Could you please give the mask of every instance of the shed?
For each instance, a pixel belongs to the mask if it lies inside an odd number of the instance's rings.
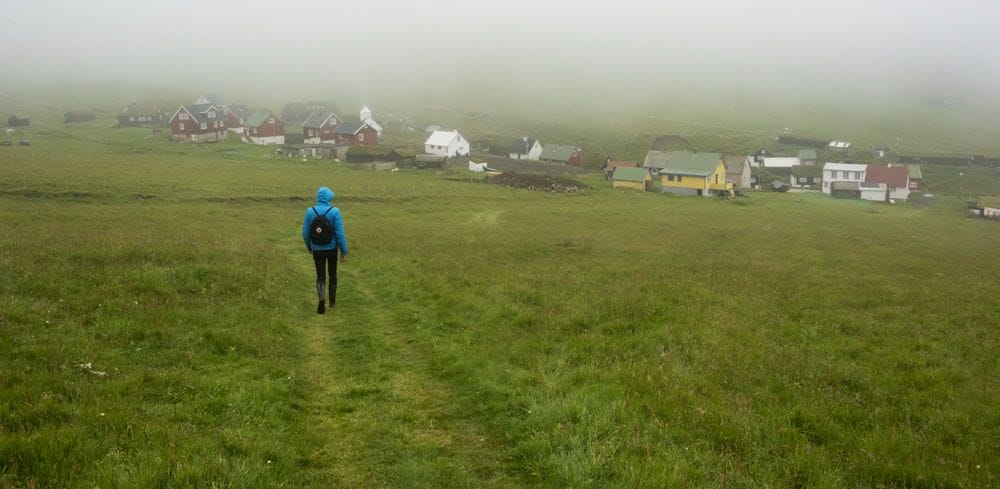
[[[443,155],[419,154],[414,157],[413,167],[421,169],[439,169],[444,168],[447,164],[448,158]]]
[[[823,168],[816,166],[810,166],[800,165],[792,168],[790,182],[791,186],[795,188],[806,188],[815,189],[821,187]]]
[[[30,127],[30,118],[21,118],[14,116],[10,116],[7,121],[7,125],[10,127]]]
[[[74,110],[70,110],[64,114],[64,119],[65,123],[73,123],[84,122],[94,120],[95,116],[93,111]]]
[[[551,144],[547,144],[542,151],[539,157],[539,160],[554,163],[560,163],[578,167],[582,165],[582,159],[583,155],[581,150],[577,147],[569,145]]]
[[[815,149],[801,149],[798,153],[798,157],[802,165],[815,165],[817,158],[817,154]]]
[[[634,167],[616,167],[612,175],[613,188],[622,188],[640,190],[649,190],[652,186],[653,178],[646,169]]]
[[[347,152],[347,161],[355,163],[386,162],[396,162],[402,159],[401,155],[392,147],[382,146],[370,146],[352,145]]]
[[[857,199],[861,197],[860,186],[861,182],[853,181],[833,181],[835,182],[830,182],[829,191],[832,197],[837,198]]]

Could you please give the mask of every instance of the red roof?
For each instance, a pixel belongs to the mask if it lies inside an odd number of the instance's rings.
[[[611,171],[618,167],[629,168],[634,168],[638,167],[637,162],[625,161],[609,161],[607,165],[607,170]]]
[[[900,188],[908,186],[908,169],[904,166],[886,166],[868,165],[866,170],[865,183],[883,183],[890,187],[898,187]]]

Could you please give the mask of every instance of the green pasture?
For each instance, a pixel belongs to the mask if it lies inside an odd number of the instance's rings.
[[[468,172],[365,172],[337,162],[290,159],[233,141],[208,146],[174,143],[145,129],[110,129],[98,122],[73,128],[43,120],[29,131],[32,147],[0,148],[0,352],[0,487],[990,487],[1000,484],[1000,387],[997,383],[1000,264],[998,223],[965,218],[962,199],[942,198],[932,207],[875,205],[810,195],[758,194],[729,201],[614,190],[597,175],[584,178],[595,190],[573,195],[555,195],[484,185]],[[299,237],[302,215],[318,185],[330,185],[344,214],[352,254],[342,268],[339,306],[324,316],[316,316],[311,261]],[[925,183],[935,189],[937,173],[924,170]]]

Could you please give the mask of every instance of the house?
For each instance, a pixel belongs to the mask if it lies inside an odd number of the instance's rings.
[[[822,179],[823,169],[819,167],[815,166],[800,165],[792,168],[789,182],[791,187],[794,188],[819,189],[821,185]]]
[[[270,111],[258,111],[253,114],[246,120],[244,134],[244,139],[253,144],[260,145],[281,145],[285,144],[285,130],[284,123]]]
[[[624,167],[620,166],[615,168],[611,177],[614,188],[622,188],[640,190],[650,190],[652,187],[653,178],[646,169],[634,167]]]
[[[668,165],[659,171],[662,191],[682,195],[697,195],[706,197],[716,195],[731,194],[734,185],[726,181],[726,167],[721,154],[717,153],[699,153],[682,151],[671,153]]]
[[[890,148],[888,146],[880,144],[874,144],[871,148],[874,156],[878,158],[884,158],[888,156],[890,152]]]
[[[737,156],[733,155],[724,158],[726,167],[726,181],[732,185],[734,189],[747,188],[751,186],[751,165],[752,157],[743,155]]]
[[[881,184],[885,186],[886,190],[880,201],[894,200],[906,200],[909,195],[909,169],[905,166],[891,164],[886,166],[874,165],[868,165],[866,171],[864,181],[867,184]]]
[[[167,122],[168,118],[166,114],[161,108],[148,105],[140,105],[135,103],[131,103],[122,110],[118,117],[118,126],[125,127],[161,127]]]
[[[353,145],[364,146],[372,146],[377,145],[378,139],[378,135],[377,131],[365,122],[346,121],[340,123],[333,131],[336,142],[347,142]]]
[[[336,142],[334,131],[343,121],[335,112],[313,112],[302,123],[304,143],[309,144],[317,144],[325,142]]]
[[[94,120],[95,116],[92,111],[70,110],[64,114],[64,119],[65,123],[71,123],[84,122]]]
[[[26,118],[19,118],[15,116],[10,116],[7,121],[8,127],[30,127],[30,119]]]
[[[582,162],[583,154],[581,149],[574,146],[554,144],[550,144],[544,147],[539,157],[541,161],[564,164],[578,167],[582,166]]]
[[[615,161],[608,158],[605,160],[604,167],[605,179],[611,179],[616,168],[638,168],[638,164],[636,162],[626,161]],[[649,172],[644,169],[644,171]]]
[[[243,134],[246,124],[247,119],[254,113],[244,105],[233,105],[222,108],[225,116],[224,123],[225,128],[238,134]]]
[[[425,142],[425,153],[431,155],[435,155],[448,157],[465,156],[469,154],[470,150],[469,144],[465,138],[456,131],[439,131],[432,132],[429,138]]]
[[[857,190],[860,183],[865,181],[865,174],[867,165],[844,163],[839,162],[835,163],[830,162],[824,165],[822,169],[822,192],[830,195],[833,188],[833,184],[837,182],[850,182],[856,184],[850,189]],[[848,186],[837,186],[843,190],[848,189]]]
[[[670,157],[670,153],[668,152],[656,150],[650,150],[647,154],[642,167],[646,169],[652,174],[657,174],[662,168],[666,167]]]
[[[810,166],[815,165],[817,159],[817,155],[815,149],[801,149],[798,153],[798,157],[802,165]]]
[[[908,165],[909,181],[909,187],[911,191],[916,191],[921,189],[922,176],[920,166],[916,164]]]
[[[837,151],[850,151],[853,145],[849,142],[835,141],[830,141],[826,148]]]
[[[348,162],[355,163],[392,162],[397,162],[403,159],[400,153],[393,148],[384,146],[360,146],[356,145],[350,147],[347,152],[346,158]]]
[[[214,142],[226,139],[227,133],[224,124],[224,117],[221,111],[213,104],[194,104],[180,107],[169,120],[173,141],[187,141],[197,143]]]
[[[372,112],[370,108],[365,104],[359,113],[359,120],[364,123],[368,124],[368,126],[375,130],[378,136],[381,136],[383,129],[372,117]]]
[[[515,159],[519,159],[538,160],[541,155],[543,148],[539,141],[526,137],[518,137],[513,140],[508,158]]]

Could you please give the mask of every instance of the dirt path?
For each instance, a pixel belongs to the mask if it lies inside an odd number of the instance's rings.
[[[449,386],[433,378],[426,353],[405,334],[411,325],[396,323],[391,312],[401,306],[380,295],[374,283],[379,279],[370,273],[359,273],[365,265],[353,262],[341,267],[338,307],[309,320],[304,332],[307,346],[306,373],[306,404],[308,437],[316,447],[309,457],[310,465],[319,472],[319,479],[341,487],[447,487],[462,486],[485,487],[512,487],[518,484],[508,478],[484,430],[456,411],[458,405]]]

